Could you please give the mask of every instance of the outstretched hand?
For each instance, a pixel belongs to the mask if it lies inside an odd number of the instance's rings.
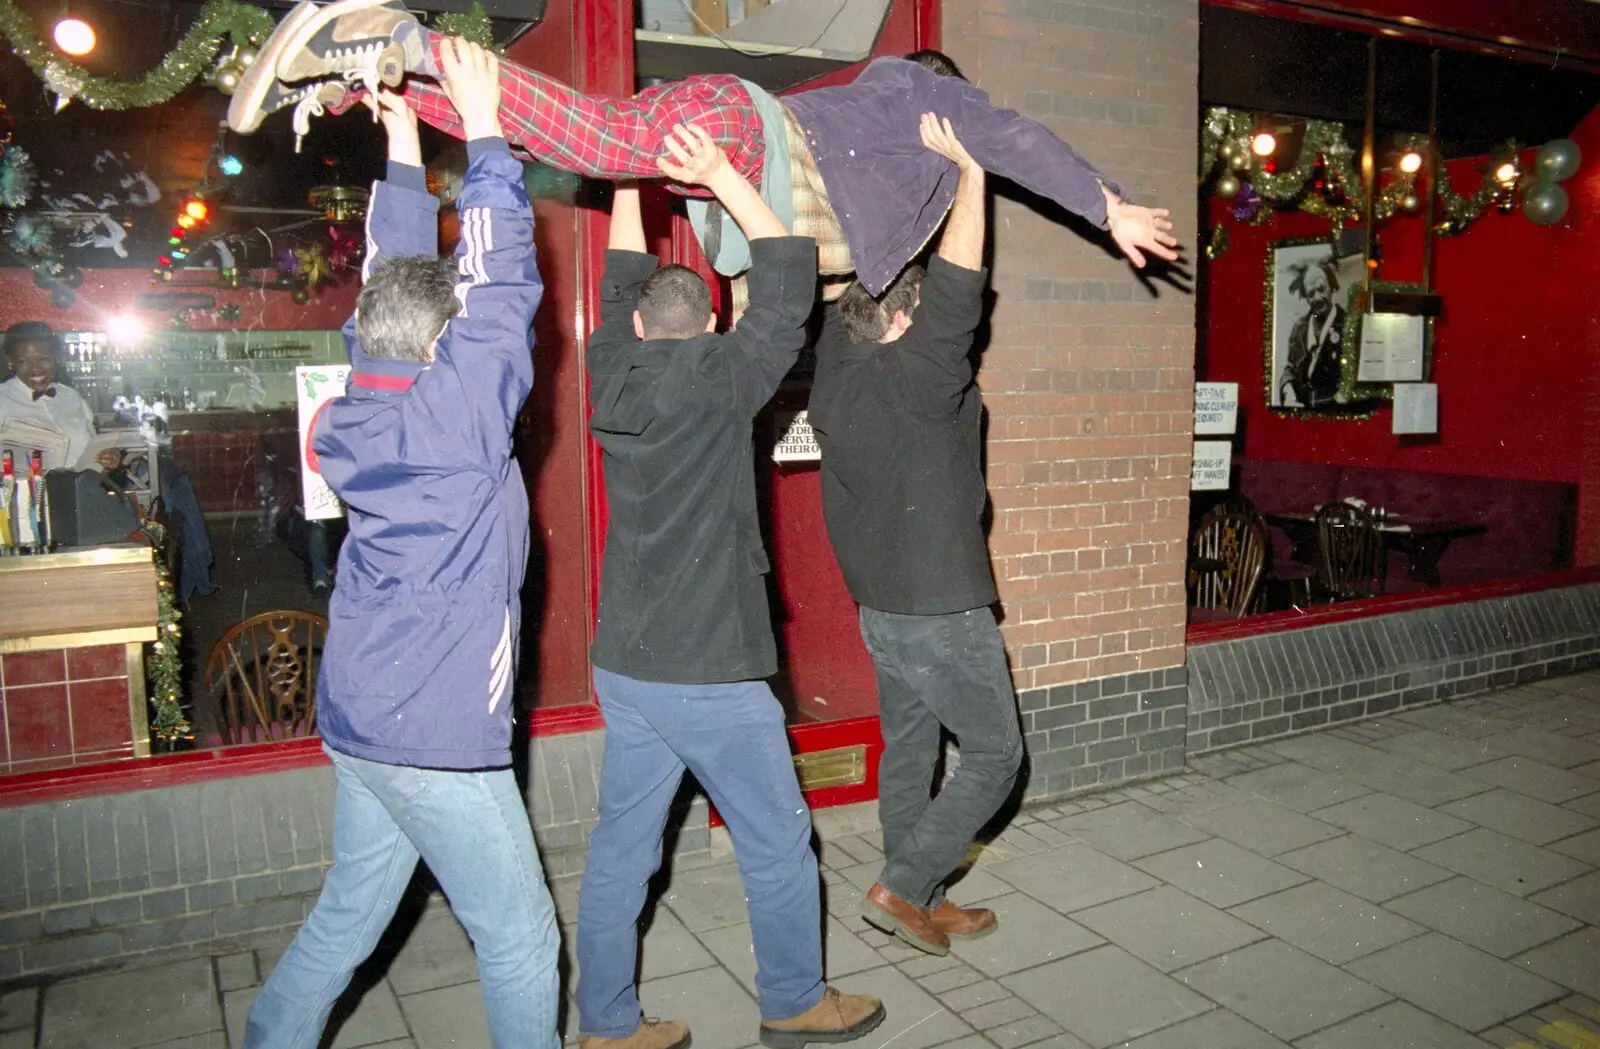
[[[1172,234],[1173,227],[1168,209],[1153,209],[1127,203],[1102,187],[1107,200],[1108,229],[1114,241],[1136,268],[1143,268],[1146,263],[1145,253],[1169,261],[1176,261],[1178,242]]]
[[[948,118],[940,118],[930,112],[921,114],[919,128],[921,140],[925,147],[953,162],[961,173],[981,172],[981,168],[959,141]]]
[[[674,127],[671,133],[664,137],[663,143],[669,155],[656,158],[663,175],[680,183],[709,186],[712,179],[723,170],[731,167],[726,155],[711,136],[697,125],[679,125]]]
[[[501,97],[499,59],[494,53],[474,43],[458,37],[443,37],[439,48],[443,90],[460,115],[465,137],[469,140],[487,137],[503,137],[499,116]]]
[[[378,92],[362,95],[362,102],[372,110],[376,118],[383,126],[388,138],[388,159],[413,166],[422,166],[420,143],[416,114],[397,93],[387,88],[382,88]]]

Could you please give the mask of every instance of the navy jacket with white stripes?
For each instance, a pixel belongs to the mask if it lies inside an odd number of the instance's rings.
[[[469,142],[470,161],[458,203],[462,236],[457,251],[459,313],[446,324],[432,364],[366,357],[356,336],[353,316],[343,329],[353,368],[346,395],[330,403],[312,426],[311,445],[321,472],[348,509],[349,535],[340,553],[318,693],[319,730],[326,744],[343,753],[385,763],[443,769],[497,768],[509,765],[513,683],[519,634],[519,595],[528,555],[529,500],[511,446],[518,413],[532,386],[531,324],[543,290],[536,268],[532,214],[521,167],[498,138]],[[364,279],[388,258],[437,254],[437,200],[427,192],[422,169],[391,163],[387,180],[376,183],[369,208]]]

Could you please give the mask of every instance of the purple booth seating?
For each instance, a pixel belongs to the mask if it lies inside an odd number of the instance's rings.
[[[1574,484],[1274,460],[1246,459],[1237,461],[1238,487],[1267,514],[1277,511],[1308,511],[1329,500],[1356,497],[1397,516],[1478,523],[1488,528],[1486,534],[1458,538],[1451,543],[1440,562],[1441,583],[1448,586],[1553,572],[1571,568],[1576,512],[1576,488]],[[1390,593],[1422,588],[1407,578],[1406,555],[1391,548],[1388,575]],[[1292,563],[1290,541],[1279,527],[1269,526],[1275,566]]]

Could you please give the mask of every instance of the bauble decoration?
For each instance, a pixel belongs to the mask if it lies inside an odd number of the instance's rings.
[[[1559,222],[1566,214],[1569,204],[1568,194],[1557,182],[1535,182],[1526,190],[1523,200],[1523,212],[1530,222],[1540,226],[1549,226]]]
[[[1581,163],[1582,156],[1580,147],[1572,140],[1563,138],[1550,141],[1538,150],[1534,163],[1534,167],[1539,179],[1546,182],[1557,183],[1564,181],[1574,175]]]
[[[304,305],[308,303],[310,299],[310,291],[305,285],[299,284],[294,287],[291,293],[291,297],[293,302],[300,305]]]
[[[57,275],[57,281],[62,285],[71,289],[75,289],[82,285],[84,277],[82,270],[74,266],[63,266]]]
[[[237,88],[242,77],[242,68],[229,62],[217,68],[214,79],[215,86],[223,95],[232,95]]]
[[[1218,178],[1215,189],[1216,195],[1226,200],[1232,200],[1238,195],[1242,187],[1240,179],[1230,171]]]
[[[1421,201],[1416,193],[1412,192],[1402,195],[1395,204],[1401,213],[1408,215],[1417,215],[1421,209]]]
[[[57,309],[69,309],[75,304],[76,294],[71,288],[58,284],[51,290],[51,302]]]

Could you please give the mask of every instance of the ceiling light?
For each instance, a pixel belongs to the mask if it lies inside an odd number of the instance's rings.
[[[1405,153],[1401,156],[1399,163],[1400,170],[1407,174],[1415,174],[1422,168],[1423,158],[1419,152],[1413,150]]]
[[[75,57],[87,55],[94,50],[97,41],[95,32],[89,24],[78,18],[64,18],[55,24],[53,36],[56,46],[64,54]]]
[[[208,214],[208,207],[202,200],[194,199],[186,203],[183,212],[196,221],[204,221]]]
[[[1260,132],[1252,139],[1252,150],[1258,156],[1264,157],[1272,155],[1276,148],[1277,143],[1274,135],[1268,132]]]
[[[107,339],[112,345],[124,346],[136,344],[144,337],[145,331],[144,325],[137,317],[130,314],[116,314],[107,320]]]
[[[1519,173],[1519,169],[1516,163],[1512,161],[1507,161],[1498,166],[1495,172],[1495,178],[1502,183],[1509,185],[1517,180]]]

